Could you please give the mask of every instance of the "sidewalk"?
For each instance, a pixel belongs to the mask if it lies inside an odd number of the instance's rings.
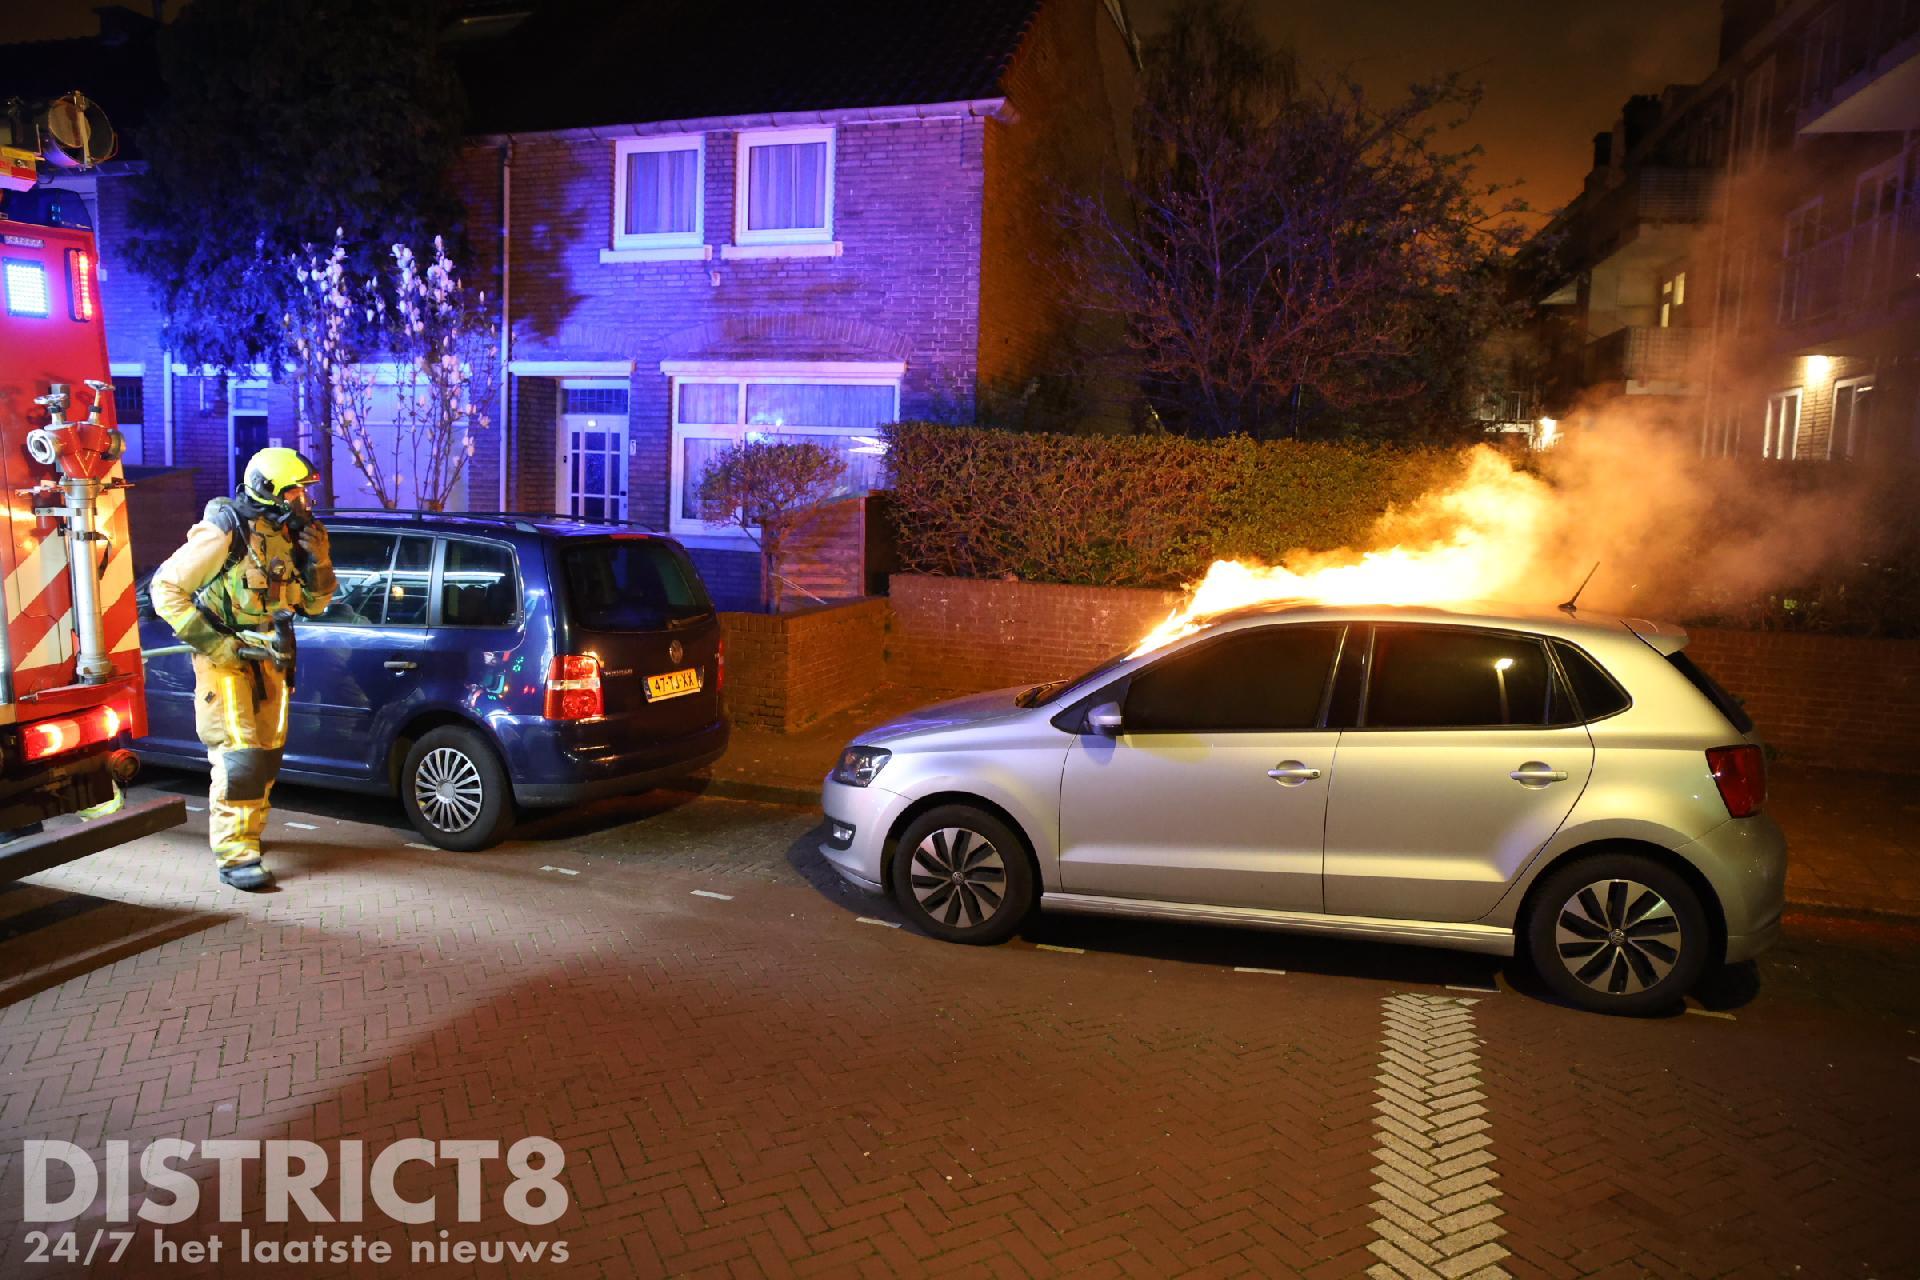
[[[1920,777],[1842,771],[1776,761],[1770,766],[1768,811],[1786,832],[1792,853],[1788,879],[1788,898],[1798,906],[1920,917]],[[728,753],[709,770],[711,780],[703,789],[713,794],[805,807],[817,806],[821,782],[842,748],[862,730],[957,692],[942,692],[883,685],[863,703],[796,734],[736,728]]]

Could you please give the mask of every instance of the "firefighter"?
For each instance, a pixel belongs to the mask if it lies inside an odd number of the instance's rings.
[[[216,498],[151,580],[153,609],[194,652],[196,730],[210,761],[209,836],[221,880],[237,890],[256,891],[270,887],[274,879],[262,861],[261,838],[286,735],[292,655],[270,633],[281,610],[313,617],[324,611],[336,589],[326,530],[312,516],[306,490],[318,479],[310,462],[295,450],[275,446],[255,453],[233,498]]]

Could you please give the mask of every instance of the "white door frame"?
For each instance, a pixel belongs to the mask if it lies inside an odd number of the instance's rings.
[[[621,443],[617,456],[623,479],[617,499],[619,506],[617,514],[609,512],[608,519],[627,520],[631,507],[630,481],[631,477],[630,461],[632,446],[632,399],[630,378],[563,377],[557,380],[555,410],[556,511],[561,514],[571,514],[574,496],[571,484],[571,435],[567,419],[578,416],[563,412],[566,391],[570,389],[620,390],[628,393],[628,413],[619,416]],[[598,415],[610,420],[614,415]]]

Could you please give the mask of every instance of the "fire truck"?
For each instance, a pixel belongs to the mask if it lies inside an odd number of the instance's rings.
[[[82,202],[42,181],[58,168],[88,168],[111,155],[112,129],[99,107],[76,92],[42,106],[10,101],[0,111],[0,496],[8,525],[0,537],[5,619],[0,629],[0,880],[29,875],[184,821],[184,803],[178,796],[127,802],[121,790],[139,766],[127,743],[145,732],[146,712],[123,469],[101,305],[96,241]]]

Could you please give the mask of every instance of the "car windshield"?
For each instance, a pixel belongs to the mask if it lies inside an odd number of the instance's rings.
[[[1016,696],[1016,705],[1025,708],[1040,706],[1053,701],[1067,690],[1095,679],[1116,668],[1132,656],[1132,650],[1127,650],[1114,655],[1079,675],[1038,684],[1026,689]]]
[[[710,614],[713,607],[692,567],[671,543],[636,538],[569,543],[561,553],[569,607],[575,624],[590,631],[632,631],[657,630]]]

